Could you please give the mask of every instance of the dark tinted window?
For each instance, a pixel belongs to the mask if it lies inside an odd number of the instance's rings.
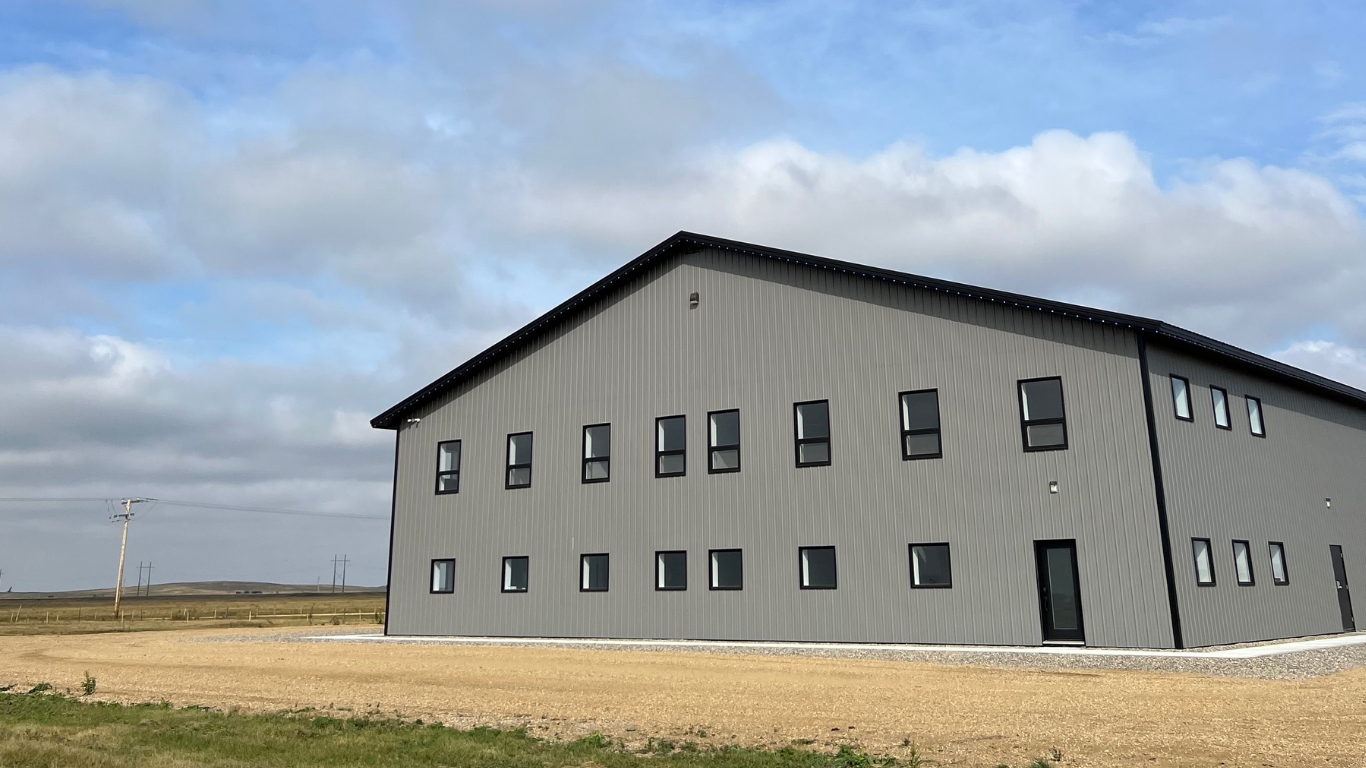
[[[743,588],[743,563],[742,550],[735,549],[713,550],[710,553],[710,588],[718,590],[738,590]]]
[[[658,552],[656,556],[656,590],[685,590],[687,586],[687,553],[683,551],[671,551],[669,552]]]
[[[581,556],[581,591],[592,592],[608,590],[609,566],[607,554],[589,554]]]
[[[502,592],[527,592],[528,586],[529,558],[524,556],[503,557]]]
[[[442,494],[457,493],[459,489],[459,479],[461,455],[461,442],[457,440],[440,442],[438,446],[438,464],[436,488],[436,494]]]
[[[794,404],[796,448],[796,466],[812,466],[827,465],[831,463],[830,431],[828,401],[815,401]]]
[[[1024,446],[1025,451],[1066,449],[1067,437],[1061,380],[1055,377],[1018,382],[1019,388]]]
[[[741,466],[740,437],[740,422],[738,409],[708,413],[709,429],[709,473],[739,472]]]
[[[837,585],[835,547],[807,547],[800,549],[801,587],[805,589],[835,589]]]
[[[529,487],[531,483],[532,455],[532,433],[526,432],[508,435],[506,487],[511,488]]]
[[[610,424],[584,426],[583,435],[583,456],[582,479],[583,483],[607,482],[610,478],[611,432]]]
[[[454,593],[454,587],[455,559],[441,559],[432,561],[431,581],[430,592],[435,593]]]
[[[918,587],[950,587],[952,583],[951,572],[950,549],[948,543],[910,545],[912,585]]]
[[[936,458],[942,456],[941,447],[940,424],[938,394],[936,389],[904,393],[900,395],[902,443],[903,459]]]
[[[686,474],[686,420],[684,416],[661,417],[656,420],[656,475],[661,477]]]

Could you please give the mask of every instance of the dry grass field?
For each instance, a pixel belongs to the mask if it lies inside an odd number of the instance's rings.
[[[0,684],[23,688],[43,681],[77,694],[86,671],[99,680],[94,699],[125,702],[167,702],[262,712],[312,708],[331,714],[416,718],[459,726],[526,727],[532,736],[573,741],[597,730],[642,750],[651,738],[708,745],[801,746],[832,752],[841,745],[906,761],[913,743],[928,765],[1024,765],[1039,757],[1058,757],[1062,766],[1323,766],[1357,768],[1366,763],[1366,668],[1308,680],[1282,681],[1143,672],[1001,669],[868,660],[485,646],[351,644],[291,641],[277,630],[235,629],[173,632],[0,637]]]
[[[191,594],[124,597],[120,617],[114,614],[112,597],[0,598],[0,635],[68,634],[220,627],[278,627],[338,624],[375,626],[383,623],[384,596],[382,592],[370,591],[343,595],[336,594],[279,595],[273,594]]]

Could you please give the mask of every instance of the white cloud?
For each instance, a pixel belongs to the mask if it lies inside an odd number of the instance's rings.
[[[1332,342],[1319,340],[1298,342],[1270,355],[1284,362],[1361,389],[1366,390],[1366,350]]]
[[[993,154],[965,149],[945,158],[931,158],[914,146],[899,144],[861,160],[817,152],[790,140],[769,140],[733,153],[719,150],[677,164],[667,183],[595,185],[534,178],[525,183],[514,221],[552,236],[572,236],[606,244],[646,243],[673,229],[685,228],[898,268],[1057,296],[1102,291],[1115,296],[1123,309],[1148,311],[1253,345],[1286,332],[1288,324],[1324,322],[1341,318],[1318,301],[1359,283],[1366,243],[1356,209],[1325,179],[1299,170],[1257,166],[1246,160],[1209,161],[1192,177],[1164,187],[1155,180],[1149,161],[1126,136],[1107,132],[1081,138],[1063,130],[1041,134],[1029,145]]]

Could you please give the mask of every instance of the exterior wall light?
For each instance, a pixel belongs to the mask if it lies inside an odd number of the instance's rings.
[[[698,292],[692,292],[689,297],[689,309],[696,309],[700,302],[700,296]]]
[[[1049,482],[1049,492],[1052,494],[1059,494],[1059,485],[1058,481],[1054,480]]]

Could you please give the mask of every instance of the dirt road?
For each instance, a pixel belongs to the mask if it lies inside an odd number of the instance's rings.
[[[530,648],[310,643],[267,641],[272,629],[239,641],[211,642],[250,633],[236,630],[0,638],[0,685],[44,682],[75,690],[87,670],[99,680],[96,698],[266,710],[312,707],[343,712],[377,712],[461,725],[527,726],[534,736],[576,738],[596,729],[635,744],[651,737],[703,743],[784,746],[797,741],[820,749],[848,743],[879,754],[904,755],[907,739],[938,765],[1018,765],[1058,749],[1066,766],[1366,766],[1366,668],[1312,680],[1278,681],[1114,671],[1036,671],[862,660]]]

